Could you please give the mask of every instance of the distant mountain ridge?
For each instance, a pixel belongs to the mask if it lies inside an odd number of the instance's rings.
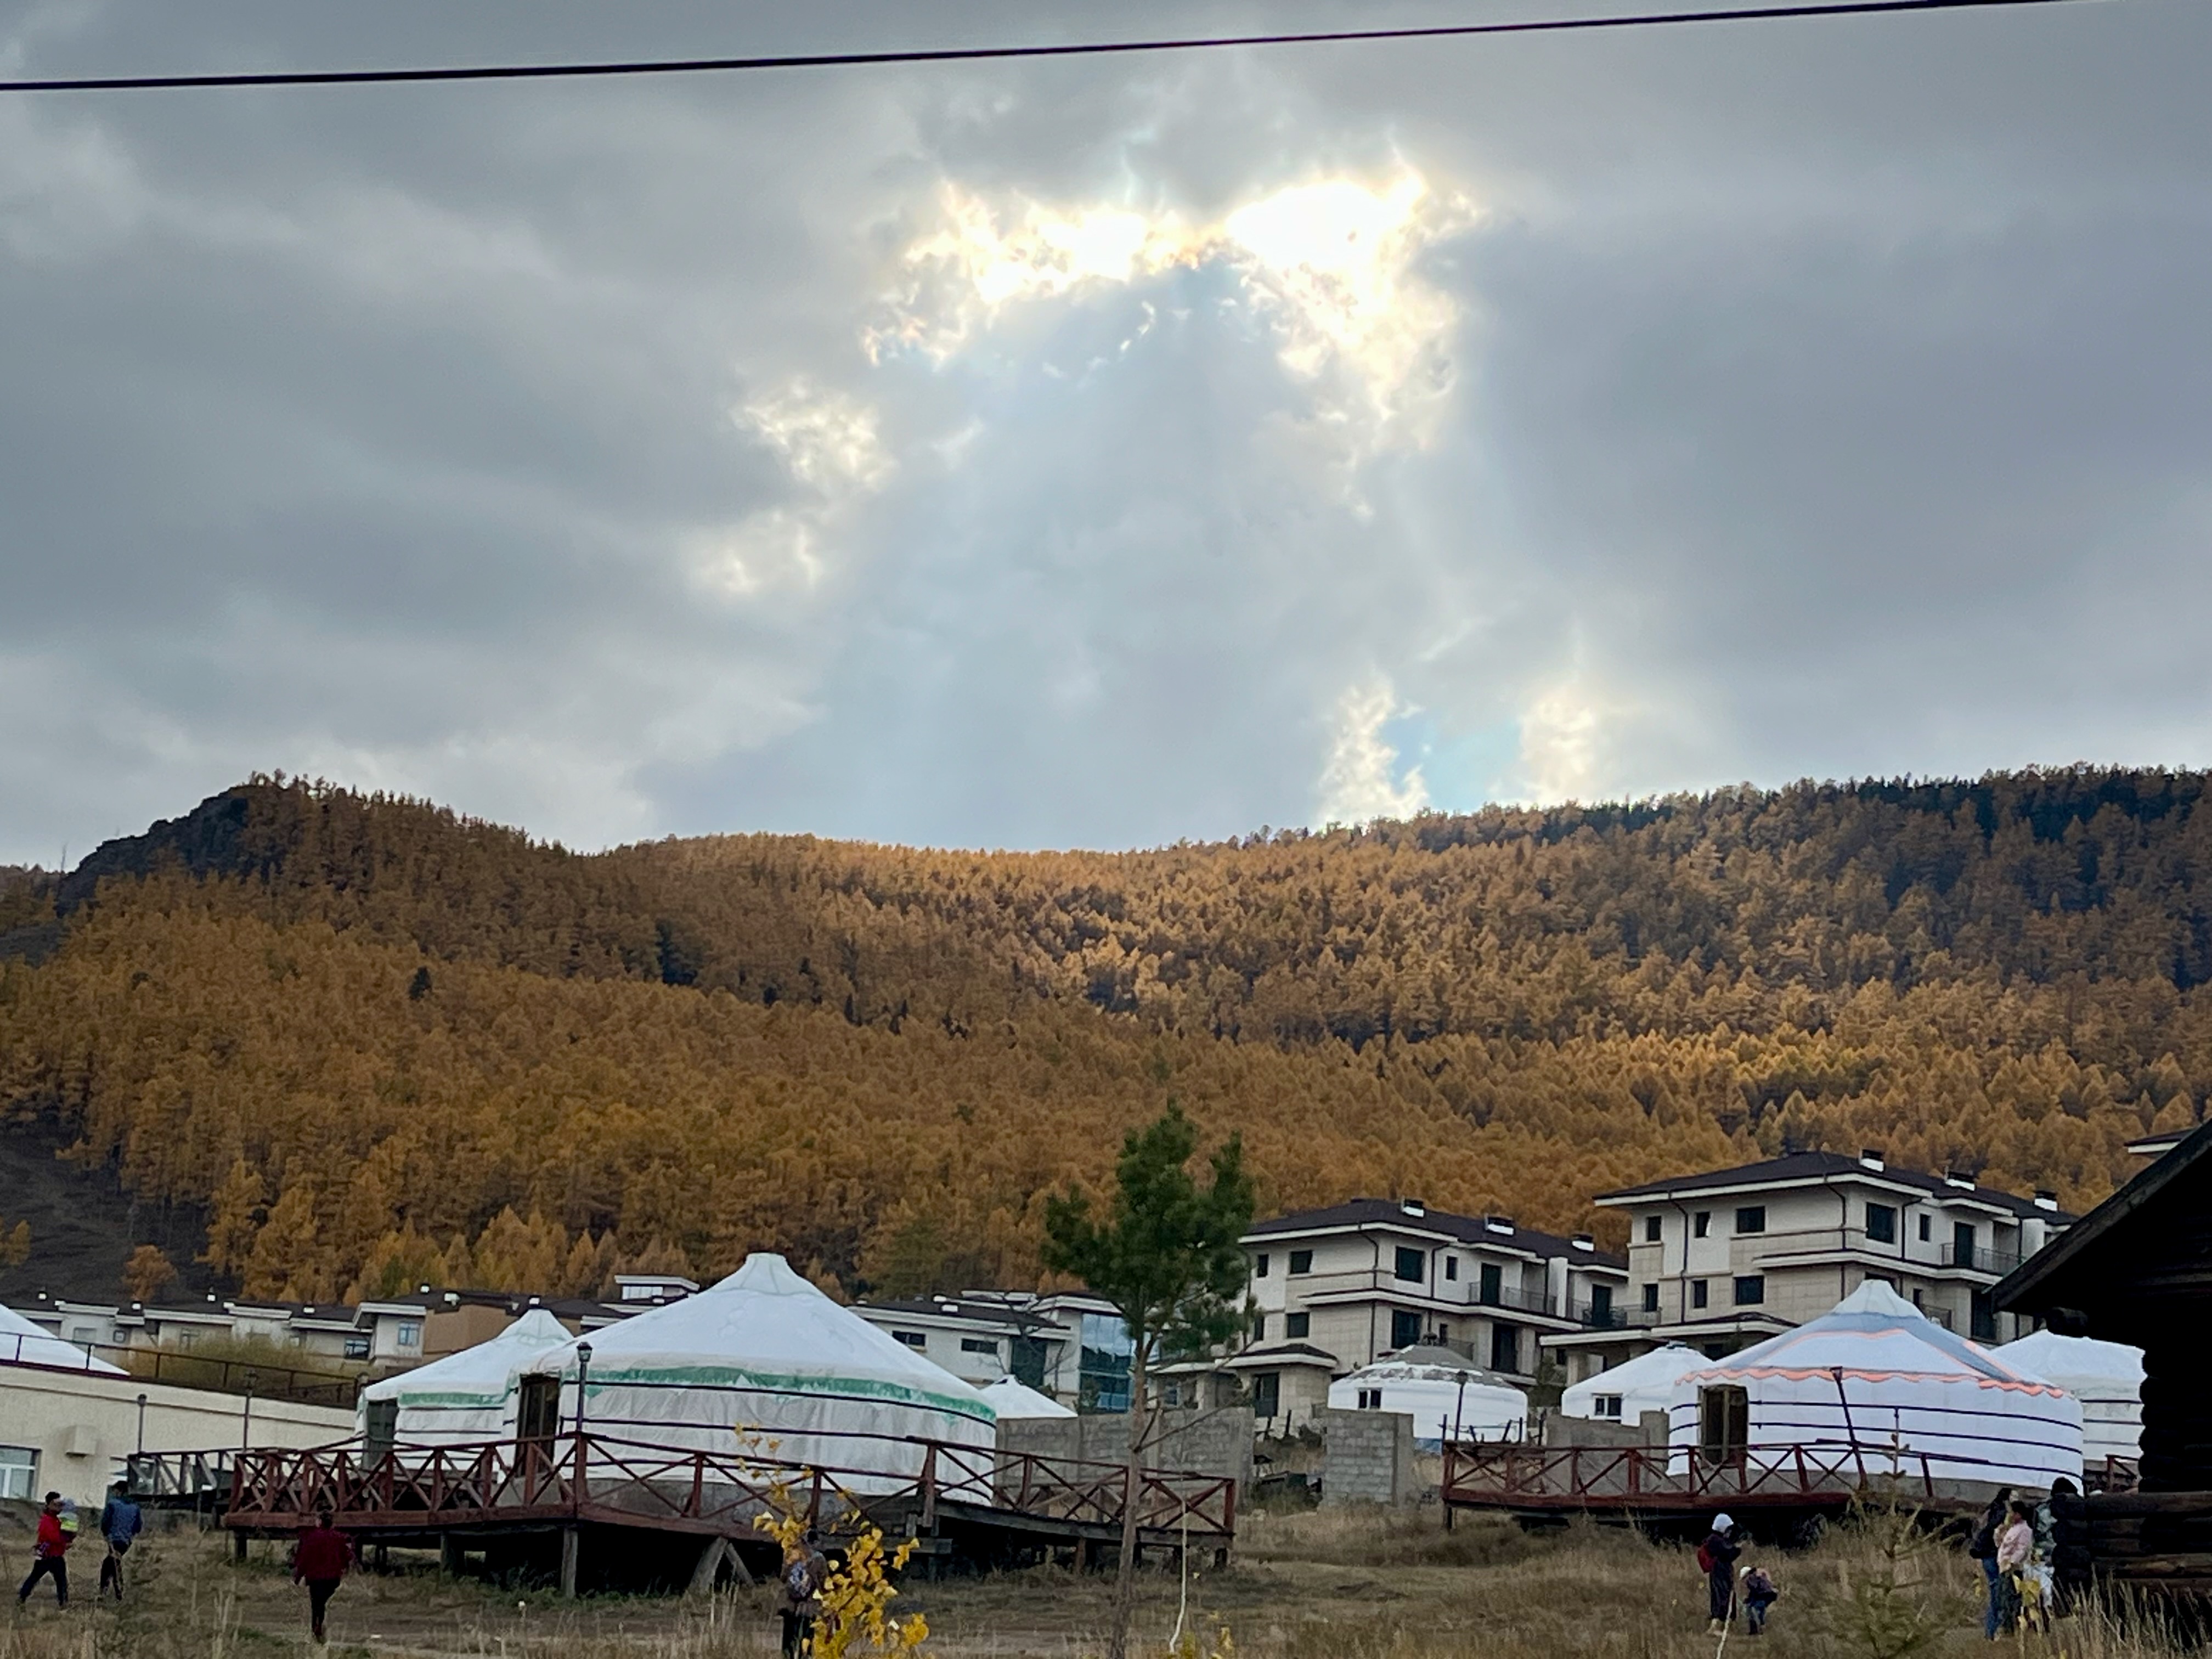
[[[716,1267],[751,1243],[781,1243],[845,1281],[919,1288],[955,1272],[1033,1277],[1036,1198],[1056,1182],[1102,1176],[1120,1129],[1175,1093],[1214,1132],[1243,1131],[1271,1201],[1316,1203],[1394,1189],[1565,1230],[1617,1224],[1585,1203],[1600,1188],[1786,1147],[1887,1144],[1896,1158],[2093,1201],[2124,1170],[2124,1140],[2154,1122],[2195,1121],[2212,1086],[2212,831],[2203,774],[2080,768],[1956,781],[1808,785],[1610,806],[1485,812],[1121,854],[975,854],[738,835],[578,854],[419,802],[258,779],[93,853],[51,895],[52,955],[0,969],[0,1112],[51,1118],[141,1196],[212,1205],[211,1263],[260,1287],[338,1290],[459,1251],[621,1252]],[[696,1190],[690,1212],[667,1202],[706,1170],[774,1195]],[[510,1144],[523,1097],[548,1111],[534,1143]],[[337,1135],[299,1119],[307,1101],[352,1127]]]

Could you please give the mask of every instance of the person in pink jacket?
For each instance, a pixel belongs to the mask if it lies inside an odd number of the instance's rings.
[[[2032,1507],[2024,1501],[2015,1500],[2009,1506],[2008,1521],[1997,1540],[1996,1566],[2005,1600],[2002,1629],[2008,1632],[2018,1622],[2022,1610],[2021,1577],[2032,1557],[2034,1541]]]

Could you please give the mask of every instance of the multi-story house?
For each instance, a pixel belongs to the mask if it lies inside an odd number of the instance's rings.
[[[1085,1411],[1120,1412],[1127,1408],[1132,1349],[1125,1323],[1109,1302],[1081,1292],[1039,1293],[1001,1291],[969,1291],[953,1296],[858,1304],[852,1311],[945,1369],[979,1387],[1009,1375],[1066,1404]]]
[[[2027,1200],[1983,1185],[1961,1172],[1935,1176],[1891,1166],[1877,1150],[1855,1158],[1826,1152],[1799,1152],[1749,1165],[1641,1184],[1598,1196],[1597,1205],[1626,1212],[1629,1221],[1628,1262],[1633,1286],[1626,1310],[1638,1352],[1665,1341],[1681,1341],[1718,1357],[1823,1314],[1870,1278],[1884,1281],[1941,1324],[1986,1343],[2009,1340],[2027,1328],[1991,1306],[1989,1288],[2072,1221],[2047,1191]],[[1620,1346],[1616,1339],[1570,1334],[1546,1340],[1569,1358],[1571,1374],[1589,1375]]]
[[[1248,1345],[1218,1364],[1243,1379],[1256,1415],[1264,1420],[1297,1422],[1325,1401],[1328,1382],[1392,1352],[1416,1346],[1446,1346],[1477,1366],[1533,1382],[1540,1363],[1539,1341],[1548,1334],[1587,1330],[1620,1333],[1629,1273],[1626,1261],[1599,1249],[1588,1235],[1567,1238],[1519,1226],[1505,1216],[1467,1217],[1431,1209],[1418,1200],[1361,1200],[1260,1222],[1243,1237],[1255,1318]]]

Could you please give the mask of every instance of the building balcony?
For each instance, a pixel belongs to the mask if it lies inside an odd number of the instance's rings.
[[[2023,1259],[2021,1254],[1983,1247],[1946,1244],[1941,1251],[1941,1264],[1944,1268],[1970,1271],[2000,1278],[2019,1267]]]

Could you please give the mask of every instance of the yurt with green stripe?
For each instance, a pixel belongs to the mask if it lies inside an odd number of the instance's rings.
[[[357,1412],[360,1432],[371,1444],[444,1445],[486,1442],[513,1436],[519,1376],[539,1356],[568,1342],[572,1334],[543,1308],[531,1310],[494,1339],[369,1385],[362,1390]]]
[[[995,1412],[981,1393],[832,1300],[775,1254],[755,1254],[734,1273],[696,1295],[655,1308],[542,1355],[530,1366],[532,1374],[561,1377],[560,1415],[564,1430],[582,1423],[592,1434],[655,1447],[744,1454],[851,1473],[863,1491],[870,1477],[910,1478],[920,1468],[923,1441],[988,1449],[996,1445]],[[582,1342],[591,1345],[587,1367],[579,1363]],[[581,1372],[585,1389],[580,1418],[576,1389]]]

